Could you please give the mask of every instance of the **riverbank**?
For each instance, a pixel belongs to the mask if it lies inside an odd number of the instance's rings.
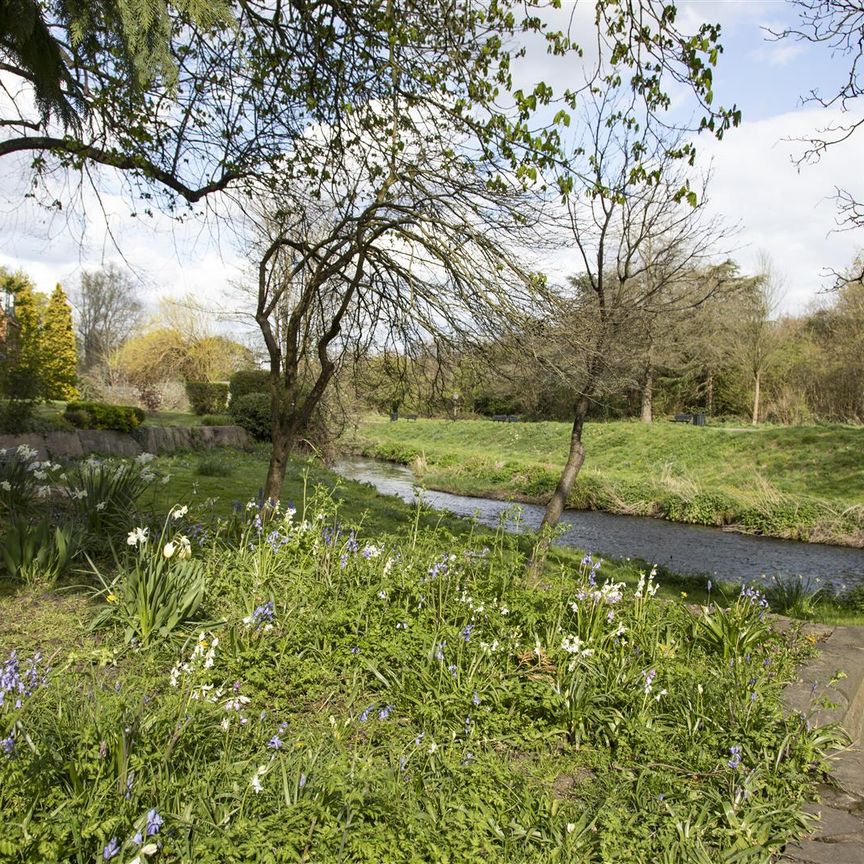
[[[864,429],[846,426],[741,428],[691,426],[660,421],[650,426],[632,422],[591,423],[585,430],[586,461],[568,504],[569,508],[658,517],[678,522],[722,527],[735,531],[809,542],[864,547]],[[484,420],[392,422],[382,417],[369,417],[343,443],[353,453],[408,464],[425,487],[460,494],[542,504],[554,490],[566,453],[569,428],[564,422],[500,423]]]

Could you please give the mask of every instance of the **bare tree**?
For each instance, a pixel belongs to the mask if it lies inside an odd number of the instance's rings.
[[[116,351],[143,321],[143,308],[136,296],[136,289],[132,279],[126,271],[115,265],[110,264],[101,270],[82,273],[78,290],[73,294],[73,304],[77,314],[77,332],[82,352],[82,367],[87,372],[102,363],[110,352]]]
[[[631,99],[612,88],[596,94],[585,122],[589,131],[584,144],[574,153],[573,170],[586,194],[569,198],[567,208],[568,233],[582,273],[570,281],[571,290],[561,294],[556,318],[566,326],[557,326],[537,343],[545,346],[537,358],[570,382],[573,394],[572,422],[568,453],[559,481],[546,507],[530,570],[539,572],[551,539],[551,530],[557,525],[585,458],[582,433],[593,402],[603,397],[624,357],[631,366],[639,349],[634,348],[649,321],[689,308],[696,308],[726,283],[728,267],[708,267],[729,232],[707,214],[704,182],[698,194],[690,189],[681,163],[679,142],[655,137],[651,125],[641,126],[633,120]],[[703,269],[710,275],[703,279],[693,279],[694,272]],[[572,335],[562,339],[561,331]]]
[[[753,383],[752,425],[758,425],[760,418],[762,386],[765,374],[773,359],[779,344],[774,318],[783,294],[783,285],[769,256],[763,252],[760,256],[757,278],[749,280],[746,291],[742,294],[737,312],[738,325],[733,332],[733,346],[743,368]]]

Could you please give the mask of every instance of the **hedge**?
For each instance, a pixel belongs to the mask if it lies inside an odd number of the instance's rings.
[[[249,433],[254,439],[259,441],[268,440],[271,436],[271,402],[269,394],[258,392],[247,393],[232,401],[229,410],[235,421]]]
[[[107,403],[74,401],[67,403],[64,418],[78,428],[131,432],[143,422],[146,416],[144,411],[139,407],[105,404]]]
[[[269,372],[265,370],[241,370],[232,375],[229,382],[229,402],[233,405],[242,397],[254,393],[269,393]]]
[[[193,412],[197,415],[216,414],[224,412],[227,403],[229,386],[223,382],[198,382],[186,381],[185,386],[186,394]]]

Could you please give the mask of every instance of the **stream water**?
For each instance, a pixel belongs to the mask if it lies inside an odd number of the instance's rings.
[[[764,576],[799,576],[843,587],[864,583],[864,549],[797,542],[735,533],[714,528],[674,523],[665,520],[588,511],[567,510],[561,520],[567,531],[555,542],[613,558],[637,558],[664,566],[674,573],[715,575],[725,580],[748,581]],[[407,502],[414,501],[415,479],[410,469],[397,464],[353,457],[336,464],[336,471],[345,478],[371,484],[381,493],[400,497]],[[496,500],[424,490],[420,495],[429,506],[461,516],[474,518],[484,525],[497,526],[502,513],[515,505]],[[520,520],[510,525],[513,530],[537,530],[542,519],[543,507],[522,503]]]

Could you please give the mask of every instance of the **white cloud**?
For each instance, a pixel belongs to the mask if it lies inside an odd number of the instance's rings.
[[[801,311],[824,289],[830,286],[827,268],[840,269],[849,263],[864,241],[860,231],[838,231],[836,204],[832,197],[836,187],[844,188],[864,199],[864,183],[855,168],[856,143],[830,148],[817,164],[796,167],[791,156],[802,154],[802,144],[794,140],[840,120],[840,114],[817,109],[784,114],[754,122],[745,122],[719,142],[706,138],[698,142],[701,166],[713,165],[710,207],[732,222],[741,222],[740,247],[735,256],[746,269],[753,270],[759,252],[765,250],[772,256],[779,272],[785,277],[788,288],[782,311]]]

